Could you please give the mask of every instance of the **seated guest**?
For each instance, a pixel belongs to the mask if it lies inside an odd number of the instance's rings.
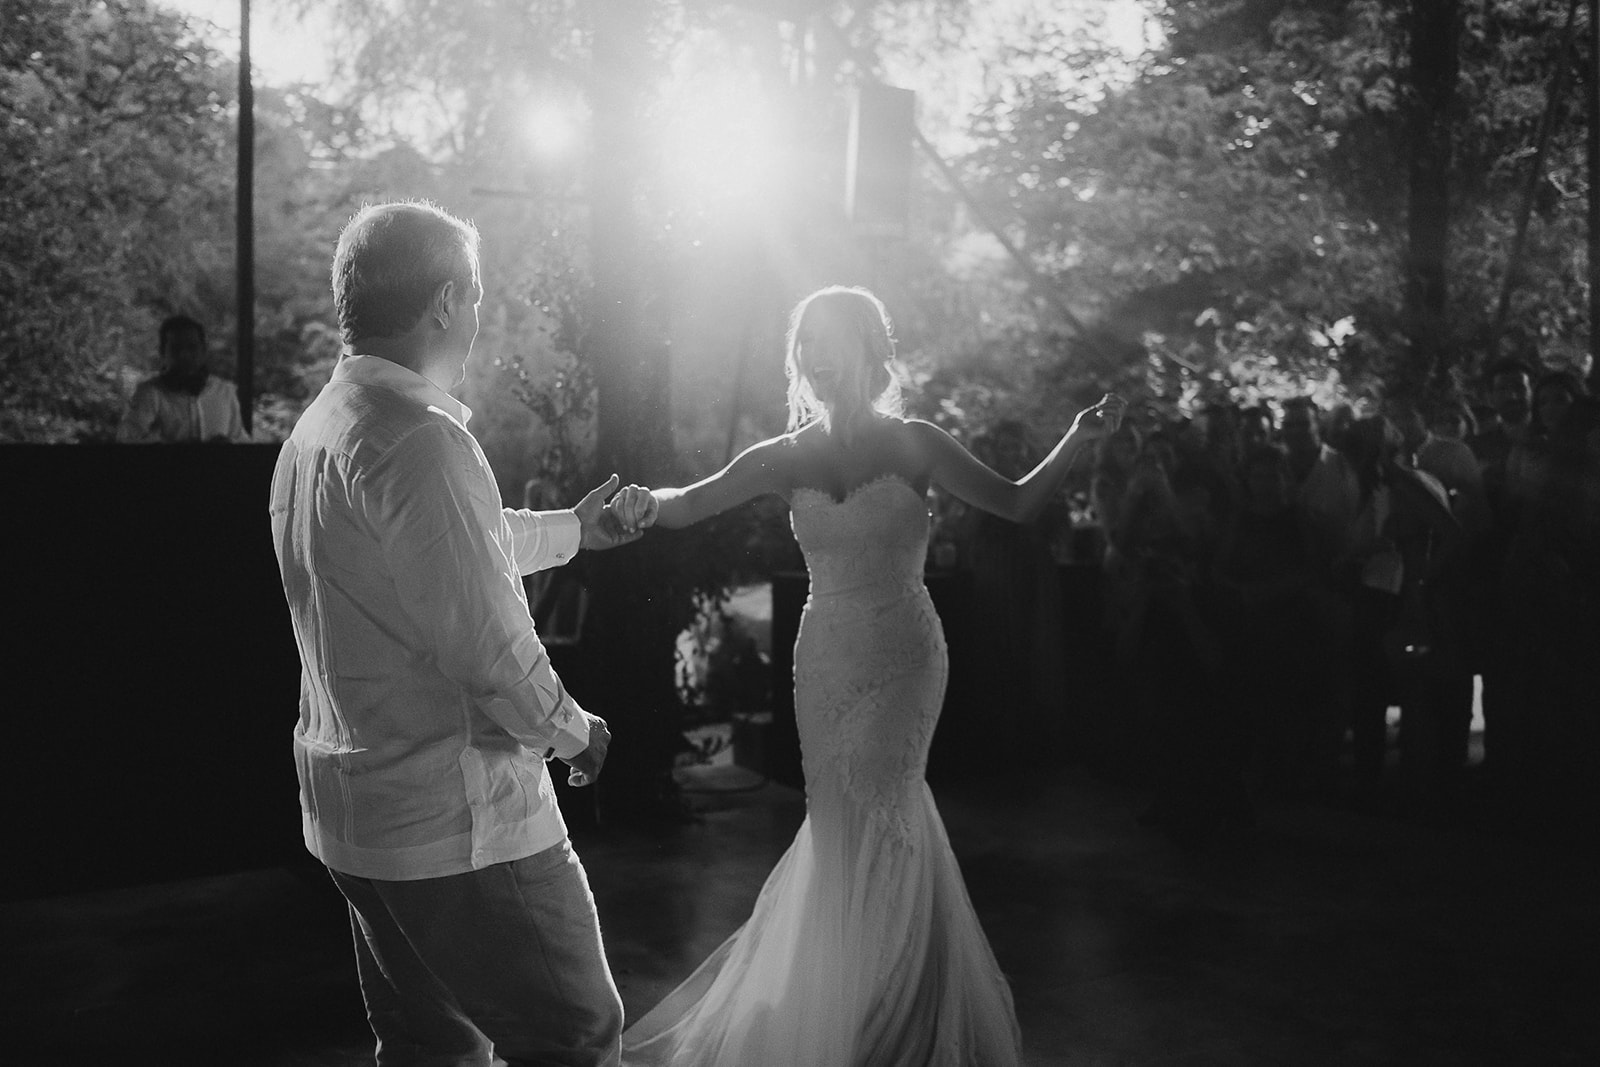
[[[160,371],[137,386],[117,432],[119,442],[235,442],[249,440],[243,426],[235,384],[209,371],[206,336],[202,324],[185,316],[171,316],[162,323],[159,331]]]

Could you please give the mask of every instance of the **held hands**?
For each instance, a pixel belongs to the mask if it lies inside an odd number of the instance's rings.
[[[1078,413],[1068,434],[1079,436],[1086,440],[1094,440],[1108,436],[1119,428],[1126,409],[1126,400],[1113,393],[1107,393],[1096,404]]]
[[[592,784],[597,780],[606,757],[611,737],[606,722],[597,716],[587,715],[590,729],[588,746],[583,752],[563,761],[569,766],[568,785],[578,787]]]
[[[643,535],[637,523],[631,529],[625,526],[608,502],[617,489],[620,479],[613,473],[607,481],[587,494],[573,509],[580,522],[580,549],[603,550],[630,543]],[[638,488],[630,485],[629,490]]]
[[[620,528],[637,537],[647,528],[655,523],[659,512],[659,504],[652,491],[642,486],[631,484],[624,487],[612,497],[606,508],[614,517]]]

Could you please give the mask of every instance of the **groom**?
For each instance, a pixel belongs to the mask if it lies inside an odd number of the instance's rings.
[[[448,394],[461,383],[479,324],[478,234],[473,226],[429,204],[413,202],[364,207],[342,232],[333,261],[333,292],[346,353],[283,447],[275,472],[270,506],[275,546],[303,666],[296,745],[305,845],[326,865],[349,905],[360,982],[380,1064],[489,1065],[492,1053],[510,1064],[612,1065],[619,1062],[622,1006],[608,967],[586,873],[570,845],[545,764],[553,756],[566,762],[572,785],[591,784],[601,772],[610,738],[604,721],[581,708],[558,679],[530,621],[520,576],[569,561],[579,548],[605,549],[635,539],[603,505],[618,484],[615,475],[570,511],[503,510],[493,474],[467,423],[471,412]]]

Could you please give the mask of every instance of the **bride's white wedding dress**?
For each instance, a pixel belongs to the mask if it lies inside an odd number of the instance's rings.
[[[795,649],[795,699],[806,783],[807,815],[793,843],[767,879],[749,919],[684,982],[624,1034],[624,1064],[669,1067],[1002,1067],[1020,1062],[1020,1039],[1011,994],[977,920],[923,773],[946,685],[947,655],[943,631],[921,577],[930,525],[926,500],[905,481],[891,474],[867,483],[839,501],[816,489],[800,489],[791,498],[792,526],[810,568],[811,588]]]

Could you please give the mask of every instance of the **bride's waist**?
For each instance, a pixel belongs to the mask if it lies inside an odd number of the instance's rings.
[[[809,592],[808,603],[835,605],[841,602],[852,602],[867,605],[882,606],[926,598],[928,594],[920,576],[913,578],[876,578],[820,580],[813,579]]]

